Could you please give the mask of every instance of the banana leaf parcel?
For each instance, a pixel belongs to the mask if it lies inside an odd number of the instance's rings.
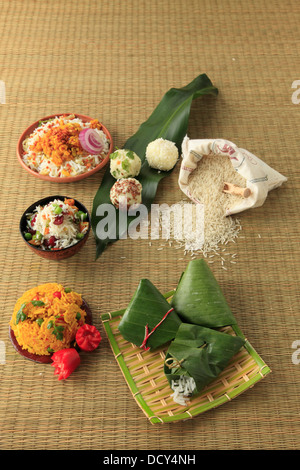
[[[171,302],[171,305],[182,320],[187,323],[191,323],[210,328],[217,328],[236,324],[236,321],[226,300],[212,272],[209,267],[203,259],[196,259],[190,261],[185,271],[180,278],[178,285]]]
[[[163,371],[173,391],[173,399],[184,405],[188,396],[196,395],[208,384],[215,379],[226,366],[231,358],[236,354],[245,342],[241,337],[218,331],[222,327],[236,325],[236,321],[216,280],[211,270],[203,259],[190,260],[185,271],[182,275],[170,303],[148,279],[141,280],[119,324],[118,328],[124,339],[145,350],[154,349],[161,346],[167,346],[167,351]]]
[[[146,350],[150,349],[154,349],[174,339],[179,326],[182,322],[174,310],[165,298],[155,286],[147,279],[141,279],[139,284],[123,316],[118,328],[124,339]]]
[[[185,404],[186,397],[198,394],[203,388],[219,376],[219,375],[225,368],[230,360],[240,349],[244,345],[245,340],[238,336],[233,336],[228,333],[218,331],[197,325],[182,323],[179,328],[175,338],[171,343],[167,351],[164,366],[164,371],[171,388],[174,392],[173,399],[181,404]]]

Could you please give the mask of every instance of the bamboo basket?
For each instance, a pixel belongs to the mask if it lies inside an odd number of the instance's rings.
[[[171,389],[163,371],[163,366],[167,347],[159,348],[154,351],[145,351],[124,339],[118,330],[118,326],[125,309],[113,312],[102,314],[101,319],[112,349],[115,358],[121,370],[134,399],[152,424],[175,422],[192,418],[204,412],[228,402],[250,388],[272,371],[255,350],[237,326],[221,328],[220,331],[239,336],[245,339],[245,344],[241,349],[231,360],[221,374],[198,395],[192,398],[186,406],[179,405],[173,401]],[[169,302],[174,290],[165,294]]]

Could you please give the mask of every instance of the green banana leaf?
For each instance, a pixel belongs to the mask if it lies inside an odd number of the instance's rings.
[[[165,314],[172,308],[165,298],[151,282],[147,279],[142,279],[139,284],[118,326],[118,328],[124,339],[140,347],[145,339],[146,324],[150,333],[161,321]],[[149,337],[146,344],[146,348],[154,349],[166,343],[174,338],[181,322],[175,311],[171,311],[166,317],[159,326],[153,332]]]
[[[240,349],[244,345],[245,340],[237,336],[192,324],[182,323],[177,332],[175,339],[171,343],[167,351],[164,366],[164,372],[171,387],[174,391],[179,384],[179,381],[185,378],[190,378],[194,379],[194,383],[191,389],[191,394],[194,395],[200,392],[207,385],[215,379],[225,368],[230,360]]]
[[[140,173],[137,178],[142,185],[142,203],[149,210],[156,194],[159,182],[173,171],[158,171],[150,168],[145,158],[145,152],[148,144],[160,137],[173,141],[176,145],[180,154],[182,141],[187,132],[189,118],[192,101],[200,96],[209,94],[217,95],[218,91],[206,74],[200,74],[191,83],[181,88],[171,88],[163,97],[161,101],[147,120],[141,125],[136,133],[125,142],[123,148],[134,151],[142,159],[142,165]],[[121,238],[126,238],[128,227],[139,219],[135,213],[125,218],[119,218],[119,210],[109,210],[111,205],[110,198],[110,189],[116,180],[111,175],[108,167],[98,190],[94,198],[91,217],[91,224],[96,242],[96,259],[100,256],[107,246]],[[106,227],[105,238],[102,232],[100,238],[97,229],[99,223]],[[107,211],[98,210],[99,206],[107,204]]]
[[[190,261],[185,271],[181,276],[178,285],[171,302],[172,305],[182,321],[210,328],[217,328],[236,324],[236,321],[224,296],[211,270],[203,259],[196,259]]]

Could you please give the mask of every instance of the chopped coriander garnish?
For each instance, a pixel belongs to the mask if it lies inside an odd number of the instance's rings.
[[[130,169],[130,164],[128,160],[126,159],[122,161],[122,167],[125,171],[129,171]]]
[[[16,325],[20,322],[18,321],[22,321],[26,320],[27,316],[23,311],[27,303],[28,302],[26,302],[22,304],[18,312],[17,311],[16,320]],[[35,306],[40,306],[45,305],[44,302],[40,301],[36,301],[34,300],[30,302]]]
[[[34,300],[30,302],[34,305],[32,306],[43,306],[46,304],[42,301],[36,300]]]
[[[128,158],[133,159],[134,159],[134,152],[132,151],[128,151],[126,154]]]
[[[62,340],[63,339],[63,335],[64,327],[61,325],[54,325],[54,329],[52,333],[53,334],[55,335],[58,340]]]
[[[20,321],[24,321],[27,317],[25,313],[24,314],[23,310],[26,305],[26,303],[23,303],[20,308],[18,312],[17,311],[16,320],[16,326],[19,322]]]

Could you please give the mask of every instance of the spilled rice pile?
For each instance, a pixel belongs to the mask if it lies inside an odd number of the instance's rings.
[[[162,213],[160,217],[160,224],[164,229],[162,236],[168,243],[176,249],[184,249],[184,255],[189,255],[193,258],[200,255],[208,259],[208,262],[213,263],[216,258],[220,261],[224,270],[226,262],[236,263],[236,254],[227,253],[227,244],[236,242],[242,228],[239,218],[225,215],[227,210],[237,204],[240,200],[241,196],[223,193],[224,182],[229,182],[242,187],[246,187],[246,179],[234,170],[229,157],[211,154],[203,157],[196,168],[191,174],[189,180],[189,189],[193,198],[198,200],[200,204],[196,204],[185,198],[170,208],[170,230],[166,230],[166,212]],[[163,243],[158,249],[163,249]]]

